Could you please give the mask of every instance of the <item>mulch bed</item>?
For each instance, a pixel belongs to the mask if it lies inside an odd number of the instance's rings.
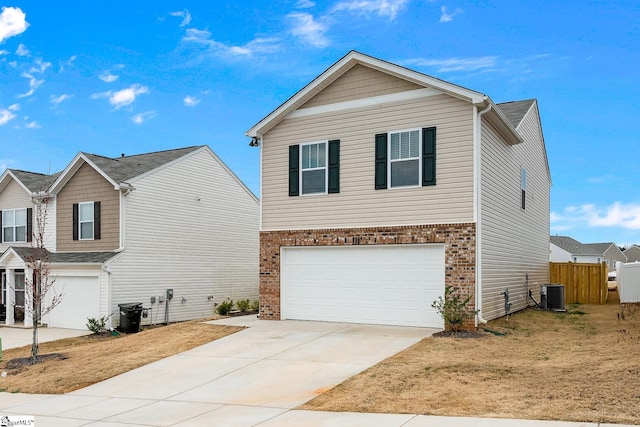
[[[475,331],[471,331],[464,330],[460,331],[443,331],[433,334],[433,337],[442,338],[482,338],[486,336],[486,333]]]
[[[12,359],[6,362],[4,369],[13,371],[15,371],[11,373],[16,373],[21,371],[25,367],[33,365],[31,356],[25,357]],[[54,359],[59,360],[64,360],[68,357],[61,353],[51,353],[49,354],[41,354],[36,357],[36,363],[40,363],[45,361]]]

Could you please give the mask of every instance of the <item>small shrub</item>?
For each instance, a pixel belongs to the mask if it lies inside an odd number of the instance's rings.
[[[94,318],[88,318],[88,321],[86,325],[87,329],[94,333],[95,334],[99,334],[103,332],[106,332],[106,324],[108,320],[108,316],[104,316],[98,319]]]
[[[221,315],[227,315],[232,309],[234,304],[233,300],[228,300],[219,304],[216,309],[217,313]]]
[[[463,299],[458,293],[456,293],[454,288],[450,286],[446,286],[445,289],[444,298],[439,296],[438,300],[433,302],[431,306],[436,309],[444,321],[446,330],[459,331],[462,329],[465,320],[473,317],[479,311],[472,311],[468,310],[467,306],[473,296],[470,295]]]
[[[256,300],[252,302],[250,308],[253,311],[259,311],[259,300]]]
[[[248,299],[244,299],[246,300],[238,300],[236,304],[236,305],[238,309],[241,313],[244,313],[248,311],[250,306],[250,300]]]

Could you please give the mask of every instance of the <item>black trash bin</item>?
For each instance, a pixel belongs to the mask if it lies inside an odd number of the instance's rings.
[[[142,303],[126,303],[122,304],[118,304],[120,311],[120,322],[119,331],[126,333],[135,333],[139,332],[141,318],[141,314],[143,310]]]

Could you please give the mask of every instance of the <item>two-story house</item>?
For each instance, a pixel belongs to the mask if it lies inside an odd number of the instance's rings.
[[[256,299],[258,292],[258,243],[259,203],[255,196],[208,146],[198,146],[143,154],[112,158],[80,152],[62,172],[50,178],[42,177],[49,184],[44,186],[24,185],[25,178],[14,171],[6,171],[0,182],[0,208],[11,222],[12,230],[5,219],[6,236],[19,236],[22,240],[4,239],[0,264],[3,277],[3,301],[7,307],[7,323],[24,320],[11,311],[23,301],[24,276],[31,274],[28,256],[31,243],[23,237],[30,235],[29,223],[22,227],[25,208],[28,217],[38,209],[38,200],[48,196],[48,219],[46,227],[48,258],[56,292],[63,294],[61,304],[44,317],[41,322],[50,326],[84,329],[88,318],[112,315],[113,326],[119,323],[119,303],[141,303],[149,310],[145,323],[163,323],[209,316],[214,313],[214,305],[228,298]]]
[[[476,323],[503,316],[507,289],[512,311],[527,307],[529,291],[537,298],[541,284],[549,281],[549,198],[551,181],[537,103],[535,99],[497,104],[483,94],[352,50],[245,133],[261,148],[260,317],[268,319],[297,319],[435,327],[443,327],[443,322],[432,305],[449,285],[471,300],[469,309],[477,310]]]
[[[550,262],[599,263],[606,262],[609,272],[615,272],[618,263],[624,263],[628,261],[626,254],[613,242],[595,243],[582,243],[568,236],[559,236],[550,236]]]

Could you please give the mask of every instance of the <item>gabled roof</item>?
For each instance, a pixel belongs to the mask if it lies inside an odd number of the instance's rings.
[[[612,245],[616,245],[612,242],[598,243],[592,243],[584,244],[568,236],[550,236],[550,242],[573,255],[593,255],[602,256]]]
[[[510,144],[517,144],[522,142],[523,140],[510,121],[489,97],[483,94],[392,63],[369,56],[356,51],[351,51],[308,84],[246,132],[245,136],[260,138],[278,123],[353,67],[359,64],[416,84],[428,88],[435,89],[441,92],[473,104],[482,109],[492,107],[485,115]]]
[[[6,169],[0,178],[0,191],[8,184],[10,179],[15,180],[26,192],[31,194],[46,191],[55,180],[60,173],[49,175],[15,169]]]
[[[516,101],[501,103],[497,104],[497,105],[507,118],[513,126],[514,128],[518,126],[535,101],[535,99],[529,99],[527,100]]]
[[[80,152],[60,175],[50,189],[54,193],[60,190],[79,168],[85,163],[91,166],[116,188],[134,178],[149,172],[197,150],[202,149],[207,146],[193,146],[182,148],[128,156],[122,156],[113,158],[89,153]]]
[[[84,264],[101,264],[118,254],[112,251],[104,252],[68,252],[52,253],[45,249],[41,249],[30,247],[26,247],[10,246],[0,257],[1,260],[11,252],[12,252],[24,262],[28,262],[37,258],[45,258],[50,264],[55,264],[79,263]]]

